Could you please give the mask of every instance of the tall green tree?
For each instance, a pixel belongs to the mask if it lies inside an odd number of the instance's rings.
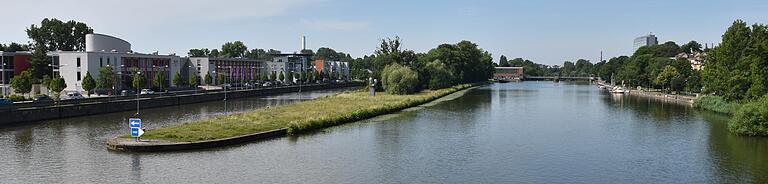
[[[654,83],[658,85],[662,86],[663,89],[670,89],[672,80],[679,77],[680,73],[672,66],[666,65],[668,66],[665,66],[661,73],[655,78]]]
[[[747,91],[751,86],[748,67],[749,59],[743,56],[747,55],[749,44],[751,40],[750,35],[752,31],[743,20],[737,20],[731,25],[723,35],[721,44],[714,49],[702,72],[704,80],[704,84],[705,92],[715,93],[729,100],[739,100],[744,99]]]
[[[32,55],[30,63],[31,67],[30,68],[33,79],[41,79],[45,75],[52,75],[52,71],[51,64],[51,58],[47,54],[47,48],[43,45],[36,45],[35,50]]]
[[[82,81],[82,86],[84,90],[86,90],[87,95],[90,96],[91,92],[91,90],[95,89],[97,84],[96,83],[96,82],[91,75],[90,72],[86,72],[86,74]]]
[[[499,66],[503,67],[507,67],[511,66],[509,62],[508,61],[507,57],[503,55],[501,55],[499,61]]]
[[[285,80],[285,76],[283,72],[281,71],[280,71],[278,79],[280,80],[278,81],[284,82]]]
[[[41,21],[40,26],[32,25],[25,30],[29,38],[34,41],[36,45],[44,46],[46,48],[51,51],[57,50],[70,51],[81,51],[85,49],[85,35],[93,33],[93,29],[89,27],[84,23],[72,20],[64,22],[55,18],[51,19],[46,18]]]
[[[222,57],[230,58],[243,57],[248,50],[247,49],[243,42],[239,41],[235,41],[233,42],[228,42],[222,45],[221,53]]]

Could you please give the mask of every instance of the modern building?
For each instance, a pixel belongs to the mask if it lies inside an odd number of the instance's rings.
[[[84,91],[81,84],[84,76],[89,72],[95,80],[100,76],[100,70],[104,67],[111,67],[115,73],[116,85],[112,87],[116,90],[133,88],[130,82],[133,73],[138,72],[146,79],[145,88],[152,88],[156,87],[153,82],[157,73],[162,73],[164,83],[163,87],[173,87],[171,78],[177,73],[181,73],[183,78],[188,79],[191,73],[196,73],[196,68],[192,67],[189,61],[173,54],[169,55],[161,55],[156,52],[149,54],[138,53],[131,50],[131,44],[128,42],[119,38],[102,34],[87,34],[85,40],[86,47],[85,51],[60,51],[48,52],[58,57],[61,63],[60,67],[61,75],[67,84],[65,91]]]
[[[203,57],[191,57],[187,59],[192,63],[189,67],[196,67],[195,71],[198,76],[203,77],[207,74],[209,74],[214,77],[214,83],[217,85],[222,83],[224,81],[216,81],[218,75],[224,75],[226,81],[246,81],[259,80],[262,75],[268,74],[267,63],[269,61],[263,60],[241,58],[225,58]]]
[[[315,60],[313,63],[315,68],[315,71],[317,72],[334,73],[338,73],[341,77],[342,75],[341,79],[346,79],[346,80],[350,79],[350,66],[348,62],[334,61],[319,60]]]
[[[522,67],[495,67],[494,75],[494,79],[520,79],[524,77],[524,68]]]
[[[635,38],[634,41],[634,50],[636,50],[643,46],[647,46],[658,45],[658,40],[656,36],[651,33],[647,35]]]
[[[285,75],[290,72],[299,73],[297,72],[307,71],[310,69],[309,62],[312,55],[310,54],[296,53],[288,54],[282,53],[284,54],[275,54],[272,61],[266,63],[266,68],[268,73],[276,72],[277,74],[282,73]],[[286,79],[287,81],[291,79]]]

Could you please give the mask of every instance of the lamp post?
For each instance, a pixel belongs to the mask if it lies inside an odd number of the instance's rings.
[[[136,97],[136,108],[137,106],[136,112],[136,116],[138,119],[140,112],[140,99],[139,101],[140,97],[139,87],[138,84],[136,87],[136,91],[135,91],[137,99]],[[141,72],[140,71],[135,74],[140,75],[141,75]]]

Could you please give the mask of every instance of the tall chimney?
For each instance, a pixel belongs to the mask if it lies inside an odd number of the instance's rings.
[[[306,36],[302,36],[302,51],[306,50]]]

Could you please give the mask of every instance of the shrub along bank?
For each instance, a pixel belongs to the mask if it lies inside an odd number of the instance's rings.
[[[474,85],[458,85],[453,87],[437,90],[426,90],[408,95],[397,95],[380,93],[375,96],[371,96],[365,91],[348,92],[308,101],[285,105],[280,107],[259,109],[254,111],[186,123],[147,131],[141,139],[149,139],[188,142],[202,141],[227,138],[267,131],[281,129],[288,129],[289,135],[301,132],[360,120],[398,111],[410,107],[425,103],[460,90],[468,88]]]
[[[697,99],[694,104],[695,107],[716,112],[727,114],[732,116],[728,122],[728,130],[739,135],[758,136],[768,136],[768,94],[759,99],[741,102],[728,101],[721,97],[717,96],[704,96]]]

